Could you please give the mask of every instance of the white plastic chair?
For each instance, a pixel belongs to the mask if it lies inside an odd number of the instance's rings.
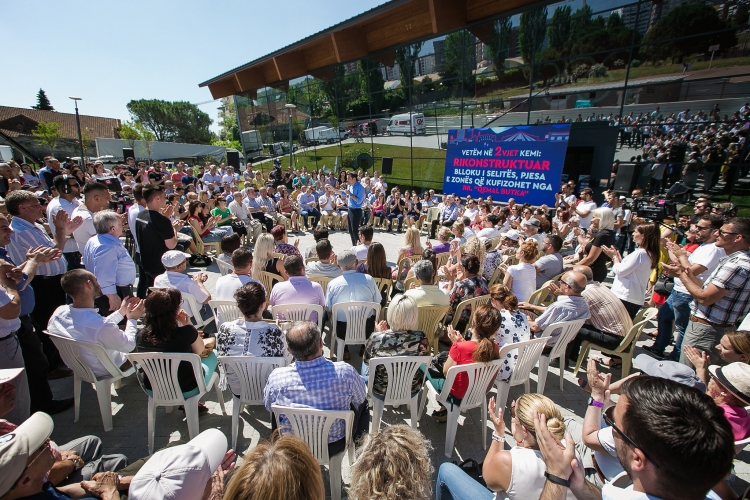
[[[554,323],[548,326],[542,333],[541,337],[548,339],[558,329],[562,331],[557,335],[557,340],[553,346],[551,352],[547,355],[542,354],[539,360],[537,393],[543,394],[546,383],[547,374],[550,362],[554,359],[559,358],[560,370],[560,390],[563,391],[564,373],[566,365],[566,349],[570,342],[574,340],[585,320],[577,320],[575,321]]]
[[[368,382],[368,393],[372,396],[376,368],[382,365],[387,372],[388,383],[384,400],[374,396],[371,400],[373,405],[372,433],[376,433],[379,429],[382,416],[385,405],[395,406],[409,403],[411,411],[411,426],[416,429],[419,416],[419,399],[425,380],[427,368],[432,360],[432,356],[394,356],[392,357],[384,357],[372,358],[369,363]],[[422,364],[426,365],[422,377],[420,391],[412,397],[412,380]]]
[[[343,360],[345,346],[357,344],[362,345],[366,343],[366,321],[373,311],[377,320],[381,308],[380,303],[372,302],[341,302],[333,305],[331,317],[331,346],[330,348],[331,356],[335,349],[337,360]],[[346,319],[346,331],[344,340],[338,339],[336,333],[336,323],[339,311],[344,311]]]
[[[189,293],[180,291],[182,297],[181,304],[181,308],[187,312],[196,322],[196,328],[201,329],[209,322],[202,318],[201,311],[201,307],[195,297]],[[160,287],[149,287],[150,292],[162,288]]]
[[[236,301],[230,300],[210,300],[209,304],[214,316],[217,330],[225,322],[230,322],[244,317],[237,305]]]
[[[423,391],[436,395],[436,400],[447,409],[447,417],[445,455],[449,459],[452,455],[458,424],[458,418],[461,413],[477,407],[481,407],[483,442],[484,449],[487,449],[486,437],[487,431],[487,395],[502,366],[502,358],[486,363],[475,363],[453,366],[448,371],[442,392],[438,395],[431,383],[426,383]],[[465,372],[468,377],[468,386],[460,405],[455,405],[447,401],[457,374]],[[418,418],[422,416],[428,395],[423,393],[421,406]]]
[[[428,235],[431,228],[431,224],[433,220],[437,219],[440,215],[440,209],[437,207],[430,207],[427,212],[427,216],[419,229],[421,236],[423,229]]]
[[[286,304],[284,305],[280,305],[272,306],[271,312],[274,319],[280,319],[290,321],[310,321],[310,318],[313,312],[317,313],[317,325],[322,333],[323,327],[324,307],[312,304]]]
[[[203,395],[215,385],[217,397],[221,407],[222,414],[226,413],[223,395],[217,383],[219,373],[215,371],[209,380],[208,384],[205,383],[200,358],[197,354],[189,353],[131,353],[126,355],[133,365],[141,368],[151,384],[151,394],[148,394],[148,446],[149,454],[153,454],[156,411],[156,406],[165,406],[169,414],[175,406],[183,406],[187,417],[188,432],[191,440],[199,434],[198,404]],[[179,385],[177,376],[179,364],[183,361],[191,363],[197,383],[198,393],[186,399],[183,394]]]
[[[111,406],[111,387],[122,379],[135,373],[133,366],[123,372],[115,364],[109,356],[102,345],[75,340],[63,337],[44,331],[51,339],[59,351],[62,358],[66,365],[74,371],[74,422],[79,422],[81,387],[81,382],[90,383],[96,391],[102,418],[104,430],[109,432],[113,427],[113,420]],[[111,376],[106,378],[98,379],[87,362],[82,357],[81,349],[91,351]]]
[[[220,272],[222,276],[232,273],[234,267],[230,264],[216,258],[216,262],[219,268]]]
[[[305,441],[320,464],[328,467],[329,472],[331,496],[332,500],[341,500],[341,486],[342,462],[345,451],[330,457],[328,451],[328,437],[331,426],[337,420],[341,419],[345,421],[345,450],[348,450],[350,465],[354,463],[354,447],[352,439],[352,430],[354,418],[354,411],[335,411],[301,408],[294,408],[277,405],[272,405],[272,410],[281,429],[279,421],[281,414],[287,417],[292,433]]]
[[[239,380],[239,397],[233,395],[232,430],[232,449],[236,449],[239,420],[239,416],[244,406],[249,405],[264,405],[264,389],[269,375],[275,368],[287,366],[287,360],[282,357],[229,356],[219,356],[218,359],[225,372],[228,367]]]
[[[530,373],[533,368],[537,363],[546,344],[547,338],[540,338],[531,340],[508,344],[502,347],[499,354],[500,359],[503,361],[510,352],[517,349],[517,360],[510,379],[507,381],[496,380],[497,394],[497,410],[504,410],[506,405],[510,387],[517,385],[524,384],[525,393],[530,393],[530,385],[529,381]]]

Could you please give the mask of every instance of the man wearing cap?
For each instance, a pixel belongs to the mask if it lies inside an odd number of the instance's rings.
[[[323,342],[321,333],[316,324],[305,321],[296,322],[286,334],[287,348],[296,361],[290,366],[275,369],[270,375],[264,389],[264,406],[271,413],[273,405],[314,408],[318,409],[347,411],[351,410],[355,412],[353,435],[355,441],[369,431],[369,414],[367,400],[367,389],[363,379],[350,364],[343,362],[332,362],[323,355]],[[333,456],[345,449],[345,429],[343,420],[337,420],[331,425],[327,439],[329,455]],[[289,423],[284,414],[276,416],[279,418],[278,427],[282,430],[288,429]],[[276,428],[276,418],[272,418],[272,426]]]
[[[7,500],[30,498],[55,499],[62,500],[87,496],[93,496],[108,500],[119,500],[118,483],[118,475],[113,472],[99,472],[105,469],[117,469],[127,465],[127,458],[122,455],[111,455],[106,462],[100,461],[85,474],[77,474],[87,480],[74,482],[64,486],[55,487],[47,478],[52,468],[58,461],[58,456],[62,453],[71,458],[63,459],[73,462],[74,472],[79,471],[84,465],[84,461],[76,452],[58,451],[49,438],[55,426],[50,416],[38,411],[20,425],[0,437],[0,498]],[[92,480],[91,475],[96,474],[97,480]]]
[[[95,299],[102,295],[102,290],[95,276],[89,271],[81,269],[67,272],[62,279],[63,288],[72,299],[72,305],[59,306],[51,318],[47,329],[52,334],[78,341],[98,344],[104,347],[116,366],[121,366],[126,362],[125,353],[132,352],[136,345],[137,321],[144,312],[143,299],[131,298],[120,303],[117,310],[105,318],[95,308]],[[102,365],[97,356],[87,350],[82,350],[81,356],[97,377],[111,377],[110,372]],[[118,325],[123,319],[127,319],[125,330],[120,330]]]
[[[724,333],[735,329],[736,324],[750,312],[750,218],[729,218],[719,230],[716,246],[723,249],[726,254],[705,282],[696,277],[690,268],[679,264],[675,265],[663,264],[664,270],[678,276],[692,298],[690,320],[685,331],[683,346],[691,345],[702,351],[707,352],[712,361],[718,361],[719,357],[716,347]],[[680,362],[692,367],[683,349],[680,355]]]
[[[182,292],[191,294],[196,300],[197,304],[204,304],[201,313],[204,319],[211,316],[211,312],[207,305],[209,300],[211,300],[211,295],[205,287],[204,283],[208,280],[208,275],[203,272],[196,273],[192,278],[184,273],[187,267],[187,260],[191,255],[175,250],[170,250],[162,256],[161,261],[166,271],[162,274],[156,277],[154,281],[154,287],[159,288],[175,288]]]
[[[95,213],[93,223],[97,234],[89,240],[84,249],[84,264],[86,269],[95,275],[102,287],[101,291],[102,295],[96,299],[96,304],[102,316],[108,316],[110,312],[118,310],[123,299],[133,296],[133,285],[136,277],[136,269],[135,264],[120,238],[122,234],[122,217],[109,209]]]

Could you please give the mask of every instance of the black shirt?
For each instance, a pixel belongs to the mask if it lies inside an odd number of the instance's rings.
[[[135,230],[136,234],[136,238],[139,244],[142,265],[148,274],[156,276],[165,272],[164,266],[161,262],[161,257],[169,250],[164,241],[175,237],[174,230],[169,219],[165,217],[157,211],[147,209],[140,212],[137,217]]]
[[[158,343],[144,341],[141,330],[139,332],[136,339],[136,352],[143,352],[184,353],[192,353],[192,344],[197,340],[199,333],[193,325],[179,326],[174,334],[169,340]],[[182,361],[178,368],[178,382],[182,392],[188,392],[198,387],[192,366],[189,362]],[[144,386],[150,390],[151,386],[149,381],[144,375]]]
[[[588,254],[593,246],[599,247],[608,246],[614,246],[615,242],[615,239],[612,231],[607,229],[598,231],[591,242],[587,244],[585,248],[586,254]],[[609,256],[606,255],[602,250],[597,258],[589,267],[593,267],[604,268],[609,260],[611,260]]]

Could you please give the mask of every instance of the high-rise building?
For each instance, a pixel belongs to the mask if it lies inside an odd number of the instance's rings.
[[[435,72],[435,55],[431,54],[419,58],[417,61],[416,68],[418,75],[425,75],[430,74]]]
[[[649,24],[649,28],[653,27],[660,19],[667,16],[671,10],[681,6],[692,4],[697,2],[699,0],[663,0],[658,3],[654,3],[651,11],[651,15]]]
[[[444,52],[445,40],[434,40],[433,44],[435,63],[435,68],[434,68],[436,72],[442,72],[444,68],[445,62],[445,54]]]
[[[631,29],[637,29],[641,35],[645,34],[648,30],[651,17],[652,3],[651,1],[645,1],[636,5],[627,6],[622,9],[622,19],[625,26]]]

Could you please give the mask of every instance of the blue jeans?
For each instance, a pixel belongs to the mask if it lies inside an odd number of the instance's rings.
[[[669,359],[678,360],[685,330],[689,321],[690,309],[690,304],[693,299],[691,295],[678,292],[673,290],[667,300],[660,308],[657,316],[658,330],[658,334],[652,349],[657,354],[661,354],[669,344],[672,338],[672,330],[673,322],[677,337],[674,349]]]
[[[303,223],[306,229],[308,228],[308,223],[307,218],[308,216],[315,217],[312,226],[312,230],[316,227],[321,217],[321,213],[316,209],[312,208],[307,210],[301,210],[300,213],[302,217]]]
[[[459,500],[491,500],[494,496],[494,494],[475,480],[453,463],[445,462],[440,467],[436,481],[435,496],[436,500],[446,499],[450,500],[454,499]]]

